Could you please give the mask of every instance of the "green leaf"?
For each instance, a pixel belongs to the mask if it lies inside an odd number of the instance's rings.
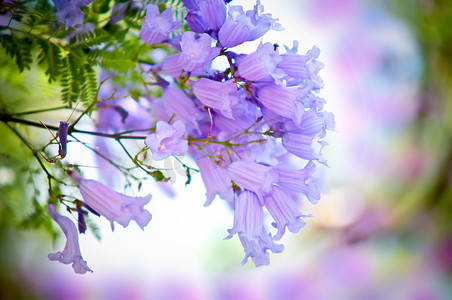
[[[116,49],[112,51],[110,51],[105,53],[102,58],[100,63],[101,67],[114,70],[122,73],[126,72],[130,69],[131,69],[135,68],[136,64],[136,63],[131,60],[124,52],[124,51],[120,49]]]
[[[37,42],[41,51],[38,56],[38,60],[39,64],[47,67],[45,73],[48,77],[49,83],[57,80],[57,78],[61,73],[63,63],[61,55],[61,51],[59,46],[47,40],[42,39],[38,39]]]

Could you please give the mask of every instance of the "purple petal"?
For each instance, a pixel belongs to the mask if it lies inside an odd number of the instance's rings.
[[[87,266],[87,262],[83,260],[81,255],[78,237],[78,232],[76,227],[72,221],[67,217],[59,215],[56,210],[56,206],[51,203],[48,206],[48,211],[51,216],[60,227],[63,231],[67,239],[66,244],[62,252],[52,253],[48,255],[49,260],[54,261],[56,260],[64,264],[71,264],[75,272],[79,274],[83,274],[87,272],[87,271],[92,272],[92,270]]]

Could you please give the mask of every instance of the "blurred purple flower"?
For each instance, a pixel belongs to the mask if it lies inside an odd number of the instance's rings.
[[[111,224],[112,231],[114,231],[114,220],[124,227],[128,226],[131,220],[135,220],[138,225],[144,230],[144,227],[150,222],[152,215],[146,210],[143,207],[151,200],[152,196],[150,195],[143,197],[131,197],[114,191],[110,188],[102,183],[94,180],[89,180],[81,178],[77,173],[72,171],[68,173],[72,179],[77,182],[81,194],[86,204],[91,208],[108,219]]]
[[[57,10],[56,14],[58,23],[59,22],[65,21],[65,28],[67,31],[69,27],[73,27],[77,25],[82,24],[84,20],[84,14],[80,7],[81,6],[85,6],[91,3],[93,0],[52,0],[55,5],[57,6]]]
[[[159,11],[158,6],[154,5],[149,5],[146,10],[146,15],[142,26],[140,32],[140,36],[147,44],[151,44],[160,43],[164,41],[168,38],[168,34],[179,27],[182,23],[174,20],[173,22],[172,11],[169,7],[163,12],[159,16]]]
[[[87,271],[92,272],[92,270],[87,266],[87,262],[83,260],[80,250],[79,242],[78,237],[78,232],[76,227],[72,221],[67,217],[58,214],[56,210],[56,206],[50,202],[48,205],[48,211],[51,216],[60,227],[63,231],[67,239],[63,252],[51,253],[47,257],[52,261],[58,261],[64,264],[71,264],[75,272],[79,274],[83,274],[87,272]]]
[[[152,154],[152,159],[157,160],[162,160],[170,156],[175,155],[182,155],[186,152],[188,148],[188,144],[187,140],[182,138],[185,132],[185,126],[183,122],[178,120],[171,125],[165,122],[161,121],[157,122],[156,129],[155,133],[150,134],[145,140],[145,144],[149,147]]]

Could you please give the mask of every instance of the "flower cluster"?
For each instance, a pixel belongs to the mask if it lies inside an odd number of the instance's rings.
[[[189,156],[195,161],[206,188],[205,206],[210,205],[217,195],[228,203],[234,211],[233,225],[225,239],[238,235],[245,252],[244,264],[251,258],[256,266],[269,265],[270,253],[281,253],[285,247],[278,243],[287,230],[295,234],[306,225],[306,215],[299,211],[299,201],[305,199],[316,204],[320,198],[319,180],[314,177],[317,163],[327,165],[322,153],[326,131],[334,129],[334,119],[332,114],[323,110],[325,101],[318,95],[324,84],[318,73],[324,66],[317,59],[321,51],[315,46],[304,54],[298,53],[298,41],[281,51],[279,45],[259,40],[270,30],[283,30],[278,20],[266,13],[258,0],[252,10],[245,11],[242,6],[228,5],[222,0],[183,0],[187,13],[185,20],[189,30],[177,35],[182,23],[173,19],[173,11],[169,8],[160,11],[161,6],[151,5],[147,7],[139,34],[140,49],[147,49],[151,55],[160,50],[160,58],[140,63],[140,71],[146,91],[137,97],[128,97],[121,88],[119,92],[110,85],[107,91],[98,89],[96,96],[104,99],[93,103],[85,112],[97,107],[97,129],[96,154],[127,176],[133,176],[131,170],[136,169],[154,177],[158,181],[168,181],[159,168],[144,160],[162,161],[172,156]],[[118,193],[103,183],[83,178],[71,169],[68,174],[78,185],[83,201],[78,200],[76,209],[79,214],[79,231],[83,233],[86,228],[84,217],[87,211],[106,218],[114,231],[114,221],[125,227],[133,220],[143,229],[151,221],[151,214],[143,207],[151,201],[151,196],[131,197]],[[75,226],[69,219],[59,216],[51,205],[48,210],[66,234],[68,242],[63,253],[53,254],[50,259],[72,264],[79,274],[90,270],[81,258]],[[71,11],[65,19],[66,27],[79,24],[83,14],[79,6],[88,4],[88,1],[67,1],[70,5],[63,7],[64,1],[55,1],[60,15],[66,10]],[[114,138],[134,164],[132,168],[123,167],[113,162],[111,152],[104,138]],[[66,143],[80,117],[74,123],[61,122],[59,128],[59,158],[69,155]],[[127,138],[141,140],[143,149],[134,156],[120,140]],[[237,53],[232,50],[236,46],[256,40],[254,52],[249,53]],[[224,70],[211,67],[216,57],[228,62]],[[176,157],[185,169],[189,184],[191,168]],[[266,214],[273,219],[271,231],[266,223]],[[141,137],[140,132],[149,132]],[[123,96],[114,97],[117,92]]]
[[[209,205],[217,195],[231,204],[235,211],[233,225],[227,238],[237,234],[246,252],[244,264],[250,256],[257,266],[269,264],[269,250],[277,254],[283,250],[283,245],[274,243],[284,235],[286,229],[295,234],[305,225],[304,216],[298,209],[297,200],[301,194],[314,204],[321,198],[318,182],[313,176],[316,162],[327,164],[320,151],[327,143],[321,139],[334,127],[334,119],[331,113],[323,111],[324,100],[317,95],[324,83],[317,73],[324,67],[318,60],[319,49],[315,46],[305,54],[297,54],[298,42],[294,41],[293,47],[281,54],[279,45],[260,42],[255,51],[248,54],[234,52],[229,49],[245,42],[260,39],[269,29],[278,30],[283,29],[270,14],[264,14],[262,6],[258,0],[253,10],[244,11],[241,6],[225,5],[224,0],[184,0],[188,13],[185,19],[191,31],[185,32],[180,37],[169,38],[170,31],[177,28],[169,9],[158,15],[156,6],[149,6],[140,35],[147,44],[166,42],[177,51],[169,56],[160,64],[152,65],[150,72],[168,81],[160,85],[163,92],[160,98],[152,99],[151,110],[158,120],[156,130],[145,141],[155,160],[163,159],[171,155],[182,155],[185,151],[196,160],[207,191],[205,205]],[[212,61],[219,56],[225,57],[230,64],[226,70],[212,69]],[[277,231],[273,236],[266,227],[264,220],[264,209],[270,214]]]

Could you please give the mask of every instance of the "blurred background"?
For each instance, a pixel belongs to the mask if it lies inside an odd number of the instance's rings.
[[[323,152],[330,167],[320,170],[325,192],[319,204],[302,206],[302,212],[314,215],[297,235],[286,234],[282,240],[286,248],[282,254],[272,254],[270,266],[257,268],[250,262],[242,267],[243,249],[237,238],[223,240],[232,224],[233,212],[218,198],[207,208],[203,207],[205,191],[199,176],[194,174],[192,184],[184,188],[184,178],[176,177],[173,195],[148,182],[141,192],[154,195],[147,207],[154,217],[144,232],[133,224],[125,229],[118,226],[113,234],[106,219],[98,219],[101,242],[90,233],[80,237],[82,254],[94,274],[76,275],[70,266],[48,261],[47,254],[64,248],[65,238],[52,242],[52,236],[31,224],[23,223],[13,227],[30,212],[30,197],[42,202],[38,193],[47,183],[29,179],[33,176],[31,159],[26,158],[24,146],[1,124],[0,151],[0,299],[7,299],[254,299],[402,299],[419,300],[452,299],[452,107],[452,2],[445,0],[398,0],[388,1],[354,0],[261,0],[266,12],[278,17],[285,31],[267,33],[262,41],[291,46],[293,40],[299,40],[301,54],[316,45],[322,50],[319,60],[326,64],[320,75],[325,80],[325,88],[320,94],[328,101],[325,109],[335,114],[336,130],[327,134],[328,145]],[[58,91],[48,86],[45,77],[37,69],[19,74],[2,49],[0,60],[0,95],[20,111],[29,110],[37,97],[50,105],[58,98]],[[250,10],[254,1],[231,1]],[[97,176],[94,169],[91,178]]]

